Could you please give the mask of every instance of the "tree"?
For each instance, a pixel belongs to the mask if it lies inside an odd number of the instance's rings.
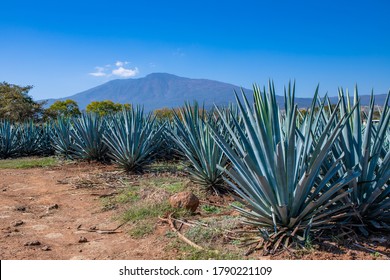
[[[131,105],[127,103],[126,104],[116,103],[113,102],[109,100],[106,100],[102,101],[94,101],[87,105],[86,110],[89,113],[94,113],[98,114],[102,116],[115,113],[121,111],[122,109],[126,109],[127,110],[131,109]]]
[[[57,101],[52,104],[45,112],[45,116],[48,118],[67,117],[72,117],[77,116],[81,114],[79,107],[76,101],[69,99],[68,99],[64,101]]]
[[[47,102],[35,102],[27,93],[34,87],[30,85],[24,86],[15,85],[4,82],[0,84],[0,119],[7,119],[11,121],[17,122],[21,122],[28,119],[41,120],[44,110],[43,106]]]

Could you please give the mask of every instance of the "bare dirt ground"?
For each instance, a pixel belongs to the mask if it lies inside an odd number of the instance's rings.
[[[166,259],[170,257],[164,249],[164,243],[160,241],[157,233],[141,240],[131,239],[126,232],[126,225],[118,229],[119,233],[107,234],[86,231],[81,229],[96,229],[100,230],[113,229],[120,225],[120,221],[115,221],[113,211],[101,211],[102,207],[97,191],[92,189],[78,188],[66,183],[66,179],[74,177],[84,173],[99,173],[108,167],[81,164],[45,169],[38,168],[22,170],[0,170],[0,222],[1,226],[0,247],[0,259]],[[39,240],[40,245],[27,245]],[[167,226],[161,225],[160,230]]]
[[[0,169],[0,259],[142,259],[146,260],[159,259],[172,259],[183,258],[183,252],[180,252],[180,246],[172,246],[172,237],[165,234],[171,230],[168,225],[157,221],[153,232],[141,238],[133,238],[128,234],[129,224],[122,225],[122,221],[118,217],[118,209],[103,210],[101,196],[112,194],[114,188],[80,188],[71,183],[72,179],[87,174],[99,174],[109,171],[115,171],[115,167],[95,164],[75,163],[56,167],[24,169]],[[263,256],[260,251],[240,258],[263,259],[388,259],[390,255],[389,242],[389,235],[380,234],[350,242],[350,246],[343,246],[332,240],[325,242],[320,245],[314,243],[311,249],[292,253],[287,251],[277,256]],[[115,233],[107,234],[107,230],[115,230]],[[219,203],[214,200],[210,198],[210,203]]]

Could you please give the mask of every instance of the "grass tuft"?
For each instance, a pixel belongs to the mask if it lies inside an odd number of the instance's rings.
[[[201,209],[205,212],[211,214],[216,214],[221,212],[221,209],[218,207],[211,205],[205,204],[207,205],[202,205]]]
[[[123,214],[123,220],[126,221],[138,222],[139,221],[152,218],[156,218],[160,216],[163,216],[165,212],[174,211],[171,207],[168,202],[164,201],[165,202],[155,203],[148,203],[142,204],[138,203],[130,206],[127,211]]]
[[[144,221],[144,222],[136,224],[133,228],[129,230],[129,234],[132,238],[139,239],[144,237],[148,235],[153,233],[155,229],[155,224],[149,221]]]
[[[0,160],[0,169],[19,169],[38,168],[49,167],[58,165],[59,162],[57,158],[53,157],[28,157],[24,158],[10,159]]]

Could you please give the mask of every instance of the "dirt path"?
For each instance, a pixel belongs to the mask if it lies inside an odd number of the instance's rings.
[[[115,211],[102,211],[102,205],[94,189],[82,188],[77,188],[66,182],[68,178],[74,177],[80,174],[101,172],[108,167],[85,165],[65,165],[67,166],[44,169],[40,168],[21,170],[4,169],[0,171],[0,259],[170,259],[158,232],[166,230],[165,226],[159,226],[156,233],[143,239],[132,239],[126,232],[127,225],[122,226],[116,234],[102,234],[80,230],[80,224],[82,229],[114,229],[121,224],[115,220]],[[39,241],[40,245],[31,245],[34,241]],[[79,242],[85,238],[88,242]]]

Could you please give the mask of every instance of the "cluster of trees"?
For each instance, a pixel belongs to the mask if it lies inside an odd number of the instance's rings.
[[[46,101],[38,102],[33,100],[33,99],[28,93],[34,87],[29,85],[25,86],[21,86],[2,82],[0,85],[0,119],[7,119],[14,122],[22,122],[26,120],[32,119],[35,121],[45,121],[50,119],[54,119],[61,116],[66,117],[72,117],[80,115],[81,111],[76,101],[69,99],[62,101],[57,101],[47,108],[45,109]],[[130,104],[125,104],[115,103],[109,100],[103,101],[94,101],[88,104],[85,111],[96,113],[102,116],[120,111],[124,108],[128,109],[132,108]]]
[[[69,99],[62,101],[57,101],[47,108],[46,107],[46,101],[38,102],[33,100],[33,99],[28,93],[34,87],[30,85],[22,86],[2,82],[0,85],[0,119],[7,119],[13,122],[22,122],[26,120],[32,119],[35,121],[45,121],[59,117],[73,117],[78,116],[82,113],[76,101]],[[94,101],[87,105],[85,111],[96,113],[102,116],[118,112],[124,109],[131,109],[131,104],[114,103],[113,101],[107,100],[102,101]],[[158,120],[167,120],[172,121],[174,117],[174,110],[166,107],[153,111]]]
[[[19,86],[4,82],[0,84],[0,118],[19,122],[27,119],[31,119],[38,120],[42,118],[44,113],[44,102],[36,102],[27,94],[33,87],[29,85],[25,86]]]

